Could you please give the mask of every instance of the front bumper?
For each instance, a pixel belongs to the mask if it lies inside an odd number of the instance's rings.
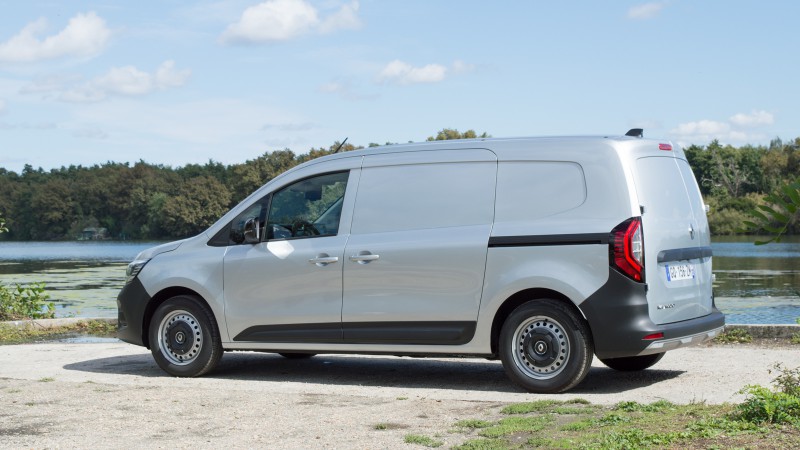
[[[694,345],[710,340],[723,330],[725,323],[724,315],[713,304],[711,314],[692,319],[668,324],[657,325],[650,319],[646,285],[632,280],[612,269],[607,283],[579,306],[587,319],[593,336],[595,353],[600,359],[636,356],[663,352],[685,346]],[[663,333],[663,337],[653,340],[644,340],[644,336]]]
[[[138,278],[134,278],[131,282],[125,285],[117,297],[118,315],[118,338],[123,341],[137,345],[144,346],[144,332],[143,328],[145,312],[147,306],[150,299],[149,295]]]

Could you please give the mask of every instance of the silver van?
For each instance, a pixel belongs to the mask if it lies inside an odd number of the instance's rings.
[[[712,255],[706,209],[682,148],[669,142],[645,139],[634,129],[625,136],[492,139],[444,141],[388,146],[330,155],[304,163],[269,181],[200,235],[143,251],[127,268],[128,281],[118,297],[120,339],[150,348],[158,366],[173,376],[199,376],[213,369],[225,350],[275,352],[292,359],[323,353],[358,353],[425,356],[464,355],[501,359],[509,378],[530,392],[564,392],[585,378],[595,355],[610,368],[626,371],[646,369],[659,361],[666,351],[707,341],[722,331],[725,317],[715,306],[712,290]]]

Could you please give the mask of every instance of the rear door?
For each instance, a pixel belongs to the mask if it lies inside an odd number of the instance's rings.
[[[489,237],[492,226],[497,165],[494,153],[487,150],[458,150],[367,156],[364,160],[353,217],[352,231],[344,254],[343,335],[345,342],[383,344],[432,344],[455,345],[467,343],[473,337],[481,298]]]
[[[644,208],[642,218],[645,243],[645,264],[650,318],[657,324],[676,322],[710,314],[712,309],[711,254],[709,229],[701,196],[690,167],[685,160],[669,156],[653,156],[636,159],[634,172],[639,204]]]

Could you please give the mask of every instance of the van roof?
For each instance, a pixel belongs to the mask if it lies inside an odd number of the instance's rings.
[[[366,148],[329,155],[319,159],[337,159],[343,157],[348,157],[377,154],[402,152],[425,151],[433,151],[441,149],[451,150],[456,149],[483,148],[492,144],[504,144],[517,142],[542,143],[550,141],[571,142],[580,142],[584,143],[592,141],[641,142],[657,142],[652,139],[618,135],[574,135],[572,136],[548,136],[526,137],[481,138],[429,141],[386,145]]]

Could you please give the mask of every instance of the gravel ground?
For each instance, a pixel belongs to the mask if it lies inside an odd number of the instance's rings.
[[[764,342],[756,345],[719,345],[688,348],[670,352],[652,369],[637,373],[616,373],[596,361],[585,382],[565,395],[540,395],[521,392],[506,377],[499,362],[476,359],[424,359],[377,356],[322,355],[306,360],[288,360],[276,355],[240,352],[226,353],[216,371],[199,379],[169,378],[156,365],[146,349],[115,341],[100,343],[55,343],[0,346],[0,448],[192,447],[209,448],[414,448],[402,440],[407,433],[436,436],[448,446],[460,443],[460,435],[447,433],[455,421],[472,418],[493,419],[504,404],[550,398],[565,400],[580,397],[605,406],[629,399],[645,403],[663,399],[678,403],[700,402],[717,403],[741,401],[737,391],[747,384],[768,385],[774,376],[768,370],[778,361],[789,367],[800,366],[799,347]],[[374,429],[380,422],[386,429]]]

